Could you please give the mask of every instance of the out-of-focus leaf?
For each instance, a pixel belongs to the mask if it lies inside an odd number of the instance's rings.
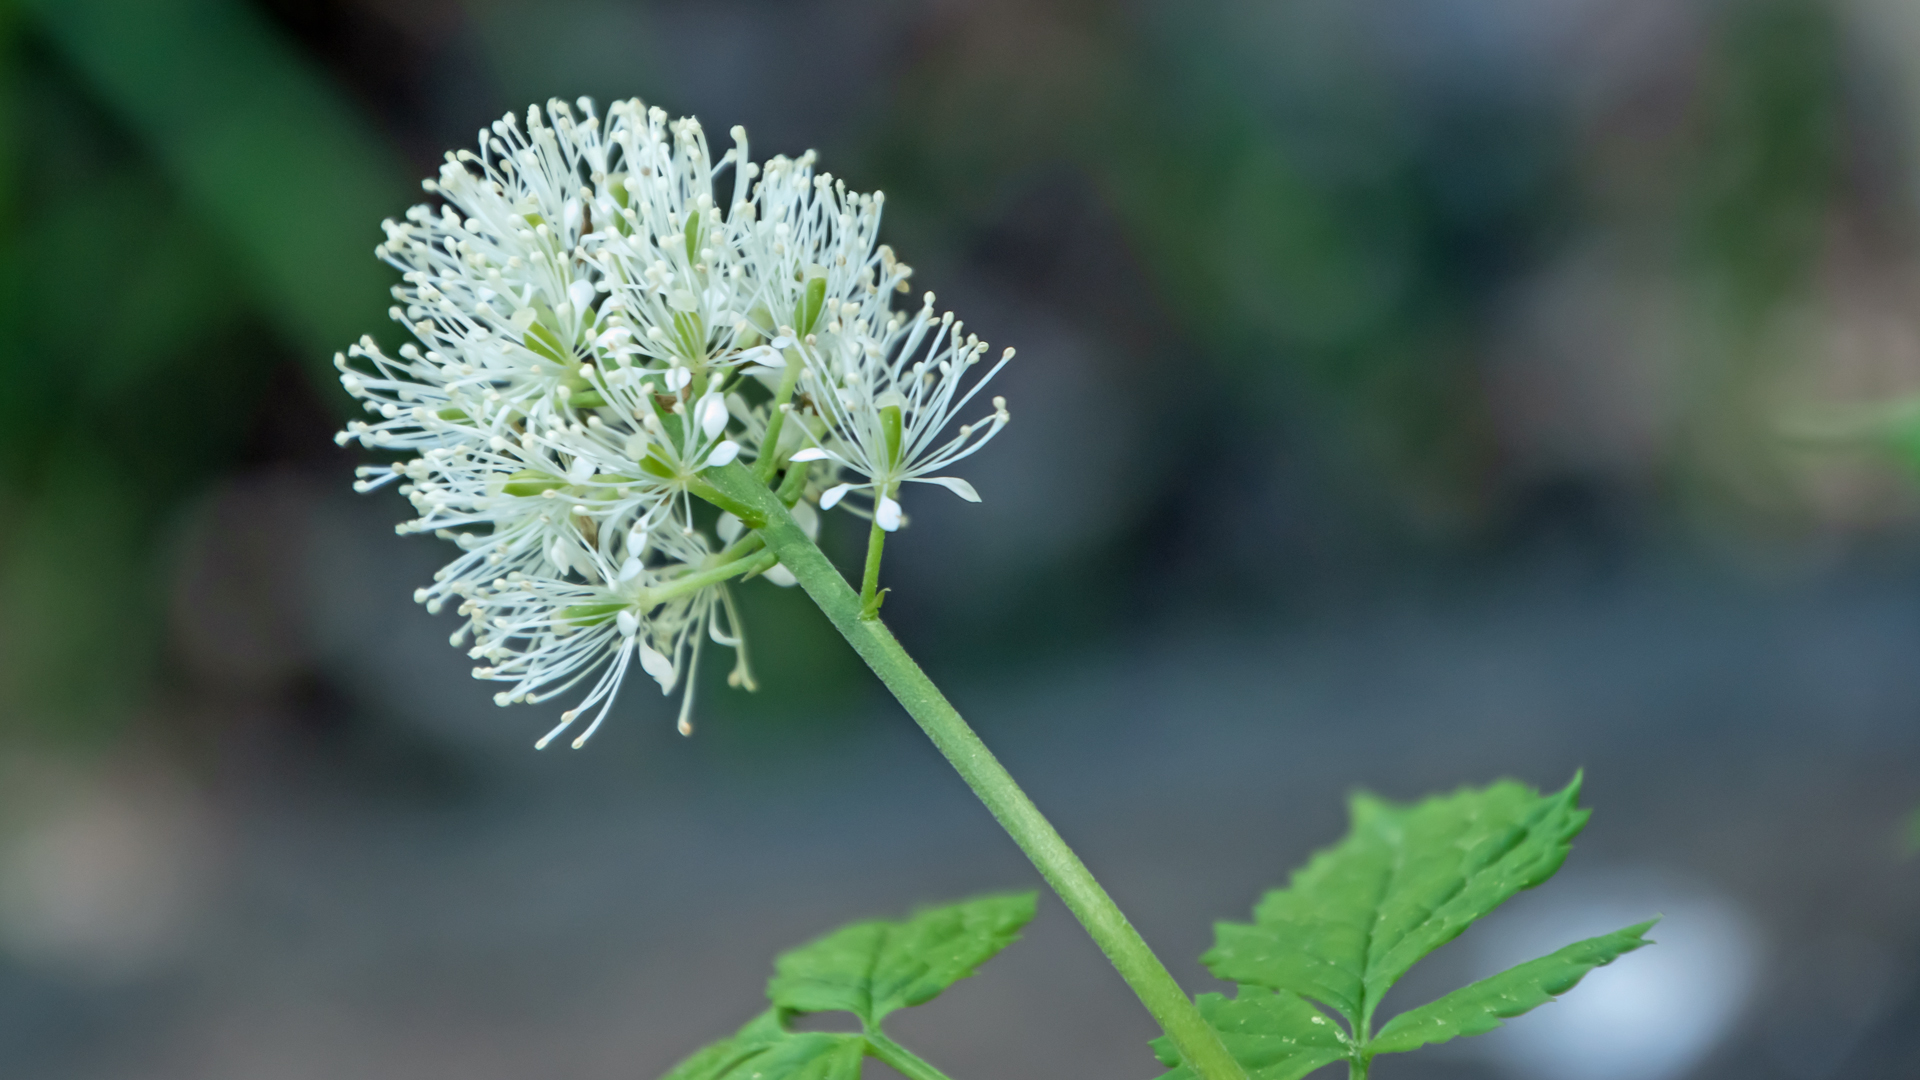
[[[164,165],[187,199],[230,243],[257,301],[296,339],[322,359],[341,345],[384,324],[388,275],[372,256],[379,221],[403,208],[408,197],[398,163],[315,70],[251,9],[236,0],[23,0],[23,8]]]
[[[0,595],[5,595],[6,618],[0,621],[0,701],[14,730],[41,727],[56,718],[69,735],[88,736],[125,709],[152,653],[154,597],[143,572],[147,567],[141,491],[96,448],[70,447],[46,478],[46,490],[32,500],[17,495],[0,509]]]
[[[1818,0],[1758,0],[1726,8],[1709,68],[1702,154],[1693,171],[1694,254],[1719,280],[1718,294],[1735,318],[1755,320],[1800,288],[1818,263],[1830,202],[1844,171],[1844,36],[1836,11]]]
[[[233,450],[256,415],[253,400],[273,370],[237,334],[249,317],[233,255],[186,207],[153,160],[132,148],[79,74],[29,33],[0,64],[0,112],[8,131],[5,166],[16,203],[0,214],[0,441],[0,588],[8,617],[0,631],[0,710],[17,729],[86,740],[104,733],[131,707],[159,655],[157,614],[166,545],[154,543],[170,504]]]
[[[1352,474],[1337,489],[1356,512],[1387,514],[1420,531],[1476,519],[1483,505],[1490,433],[1483,381],[1460,337],[1482,292],[1499,282],[1496,266],[1469,253],[1496,236],[1504,243],[1550,172],[1540,166],[1549,151],[1517,124],[1468,164],[1405,136],[1448,106],[1406,94],[1338,5],[1268,5],[1256,19],[1239,5],[1141,4],[1136,75],[1107,123],[1108,147],[1094,163],[1103,189],[1168,311],[1235,383],[1249,422],[1310,433],[1329,468]],[[1462,166],[1490,194],[1476,210],[1453,197]]]
[[[153,542],[172,503],[226,460],[255,419],[277,345],[237,337],[258,311],[312,356],[318,374],[332,350],[384,324],[386,272],[371,255],[380,219],[405,205],[401,170],[319,75],[251,8],[237,0],[27,0],[0,8],[0,268],[0,464],[0,571],[9,617],[0,629],[0,709],[17,722],[81,737],[126,714],[159,655],[157,614],[164,547]]]
[[[1502,1019],[1518,1016],[1571,990],[1587,973],[1649,943],[1644,936],[1657,920],[1652,920],[1609,934],[1585,940],[1452,992],[1431,1003],[1396,1016],[1383,1027],[1368,1047],[1375,1053],[1403,1052],[1428,1043],[1442,1043],[1457,1037],[1481,1034],[1502,1026]]]
[[[1401,807],[1361,794],[1352,801],[1353,830],[1343,842],[1314,856],[1284,890],[1271,891],[1256,908],[1253,925],[1219,923],[1215,947],[1202,958],[1217,977],[1311,997],[1343,1014],[1355,1032],[1365,1033],[1380,999],[1413,964],[1517,892],[1543,882],[1559,868],[1590,813],[1576,807],[1580,777],[1560,792],[1542,798],[1530,787],[1509,781]]]
[[[1350,1057],[1354,1047],[1342,1029],[1304,999],[1290,993],[1273,993],[1254,987],[1242,987],[1238,997],[1229,999],[1219,994],[1202,994],[1196,1001],[1203,1017],[1220,1032],[1222,1043],[1247,1072],[1250,1080],[1295,1080],[1321,1066]],[[1195,1073],[1182,1063],[1170,1037],[1153,1040],[1153,1050],[1162,1064],[1173,1068],[1159,1080],[1193,1080]]]
[[[17,49],[18,15],[12,0],[0,0],[0,245],[6,241],[6,225],[16,210],[20,148],[17,111],[20,107],[21,97],[14,55]]]
[[[921,912],[902,922],[874,921],[851,925],[780,957],[767,993],[777,1007],[799,1012],[843,1010],[855,1013],[869,1027],[877,1026],[885,1015],[897,1009],[925,1003],[958,980],[966,977],[1016,938],[1034,914],[1035,896],[1031,892],[983,897]]]
[[[169,363],[197,356],[191,350],[236,327],[247,312],[234,302],[239,276],[229,258],[167,192],[156,197],[151,169],[133,167],[67,184],[71,196],[51,202],[24,223],[18,238],[19,259],[33,269],[20,282],[27,304],[25,333],[35,355],[21,360],[45,368],[54,399],[35,403],[59,418],[86,411],[104,396],[125,390]]]

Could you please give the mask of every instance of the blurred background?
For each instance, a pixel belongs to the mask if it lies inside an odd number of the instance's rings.
[[[1217,989],[1195,960],[1211,933],[1344,828],[1343,793],[1362,786],[1399,799],[1509,775],[1546,787],[1585,767],[1594,820],[1564,872],[1417,968],[1397,1004],[1659,911],[1659,942],[1505,1031],[1379,1065],[1383,1078],[1806,1079],[1915,1075],[1920,1064],[1920,498],[1913,473],[1920,363],[1920,7],[1907,0],[723,0],[15,0],[0,7],[0,1068],[52,1080],[646,1078],[755,1013],[771,955],[845,921],[1038,879],[800,595],[743,589],[762,692],[703,687],[694,738],[675,736],[669,704],[635,692],[586,751],[530,749],[551,718],[496,707],[410,593],[451,550],[391,532],[404,503],[348,491],[355,456],[329,439],[348,411],[327,359],[363,332],[394,338],[376,224],[422,198],[416,181],[498,115],[553,96],[633,97],[752,133],[756,155],[817,147],[834,174],[888,195],[887,238],[982,336],[1022,356],[1003,376],[1016,421],[969,469],[984,504],[924,497],[890,555],[888,618],[1191,987]],[[898,1028],[954,1077],[1152,1077],[1151,1023],[1052,900],[1019,946]],[[844,527],[825,542],[850,561],[861,539]]]

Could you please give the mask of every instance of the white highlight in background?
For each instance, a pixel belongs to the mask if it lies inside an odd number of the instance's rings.
[[[1663,918],[1648,936],[1654,943],[1591,973],[1565,997],[1508,1022],[1505,1029],[1473,1041],[1511,1076],[1531,1080],[1673,1080],[1687,1073],[1733,1028],[1759,968],[1763,942],[1748,916],[1734,902],[1709,890],[1650,872],[1557,876],[1543,893],[1516,898],[1516,910],[1466,935],[1475,949],[1475,971],[1484,975],[1548,953],[1574,941],[1607,933],[1660,914]]]

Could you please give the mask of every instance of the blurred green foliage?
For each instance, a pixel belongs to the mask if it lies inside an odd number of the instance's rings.
[[[1682,117],[1668,142],[1622,149],[1570,104],[1452,59],[1442,78],[1384,45],[1381,28],[1338,0],[1131,5],[988,0],[936,21],[891,12],[883,25],[924,31],[872,70],[876,87],[827,148],[846,175],[889,192],[889,240],[922,262],[972,258],[1095,332],[1104,376],[1125,384],[1151,430],[1117,435],[1153,443],[1109,550],[1073,553],[1072,566],[1026,567],[1036,605],[1102,614],[1129,610],[1124,582],[1163,557],[1169,505],[1295,499],[1237,541],[1177,539],[1239,592],[1247,558],[1274,576],[1323,552],[1377,569],[1380,550],[1469,545],[1497,530],[1512,481],[1486,361],[1510,292],[1582,232],[1657,238],[1635,272],[1672,280],[1684,323],[1671,444],[1660,447],[1651,509],[1742,525],[1755,509],[1791,513],[1772,395],[1804,345],[1783,327],[1815,291],[1831,218],[1847,194],[1850,109],[1843,11],[1822,0],[1745,0],[1700,8],[1701,48],[1659,107]],[[339,403],[326,358],[363,333],[385,331],[389,273],[370,256],[379,222],[418,197],[387,136],[349,101],[340,73],[246,0],[26,0],[0,10],[0,417],[0,714],[17,730],[107,731],[142,698],[160,666],[163,542],[184,504],[245,461],[263,432],[289,422],[288,370],[320,378],[318,400]],[[652,87],[667,107],[693,108],[660,71],[638,72],[612,32],[565,66],[530,55],[568,48],[580,26],[674,25],[666,8],[506,4],[446,7],[439,17],[514,29],[481,62],[501,70],[580,70],[578,85]],[[766,682],[804,686],[783,701],[806,710],[844,699],[854,669],[816,650],[805,604],[746,596],[771,628],[755,658]],[[460,85],[432,102],[464,130],[500,107]],[[1639,168],[1646,190],[1619,200],[1595,177]],[[1247,531],[1201,507],[1189,530],[1210,535]],[[772,704],[711,693],[714,708],[757,714]],[[1270,534],[1282,526],[1317,533],[1296,549]],[[1233,478],[1215,476],[1222,454],[1246,463]]]
[[[235,460],[252,427],[277,419],[268,393],[275,369],[290,352],[320,375],[332,350],[383,323],[385,272],[369,255],[379,218],[404,206],[406,194],[395,159],[314,71],[249,8],[233,0],[49,2],[13,8],[5,42],[5,201],[0,229],[0,339],[7,341],[0,411],[0,590],[7,597],[0,641],[0,706],[13,728],[70,734],[107,730],[125,718],[154,671],[165,527],[182,500]]]
[[[381,325],[387,273],[369,254],[378,220],[405,206],[413,193],[400,162],[312,65],[250,8],[233,0],[90,0],[78,3],[41,0],[29,6],[49,44],[161,168],[181,197],[221,240],[246,295],[332,378],[326,359],[341,345]]]
[[[1253,392],[1241,401],[1250,415],[1278,408],[1322,450],[1322,465],[1347,479],[1362,510],[1397,501],[1418,518],[1470,515],[1486,450],[1484,418],[1465,337],[1477,282],[1448,234],[1467,227],[1446,205],[1414,134],[1413,101],[1351,40],[1343,21],[1309,4],[1248,32],[1242,7],[1216,4],[1196,11],[1165,7],[1139,34],[1143,62],[1110,130],[1117,136],[1103,164],[1103,179],[1164,296],[1205,354]]]
[[[1843,86],[1840,31],[1832,8],[1815,0],[1760,0],[1730,7],[1709,73],[1700,159],[1693,167],[1694,255],[1720,281],[1724,302],[1749,319],[1778,305],[1803,286],[1815,263],[1842,165]]]
[[[957,39],[909,80],[892,137],[877,156],[887,191],[979,228],[1062,166],[1082,172],[1120,225],[1157,306],[1204,365],[1166,377],[1158,395],[1169,407],[1206,410],[1209,425],[1255,432],[1271,454],[1303,453],[1330,476],[1324,489],[1389,528],[1471,518],[1489,448],[1470,341],[1472,317],[1493,279],[1475,267],[1477,234],[1526,231],[1526,221],[1487,219],[1487,215],[1530,215],[1542,195],[1520,189],[1472,206],[1451,201],[1439,168],[1423,157],[1418,96],[1366,50],[1358,17],[1329,4],[1265,5],[1210,3],[1144,6],[1134,13],[1081,3],[993,9],[1004,38]],[[1501,183],[1537,187],[1549,178],[1532,159],[1545,152],[1522,124],[1507,132]]]
[[[1790,511],[1791,486],[1778,436],[1779,406],[1770,397],[1778,373],[1798,359],[1804,344],[1783,333],[1781,322],[1807,294],[1828,237],[1844,161],[1844,89],[1840,30],[1833,9],[1817,0],[1754,0],[1727,9],[1709,66],[1697,156],[1680,173],[1691,180],[1681,208],[1687,260],[1698,288],[1698,338],[1685,392],[1690,421],[1684,426],[1691,451],[1678,457],[1679,481],[1689,496],[1685,504],[1707,514]]]

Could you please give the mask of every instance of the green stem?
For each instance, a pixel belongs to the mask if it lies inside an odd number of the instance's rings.
[[[870,1031],[865,1036],[873,1056],[890,1066],[911,1080],[950,1080],[946,1075],[930,1064],[878,1031]]]
[[[797,503],[805,487],[809,464],[805,463],[794,464],[790,462],[786,473],[777,491],[780,501],[790,508]]]
[[[805,363],[795,348],[786,351],[786,368],[780,385],[773,400],[766,435],[761,441],[762,455],[755,465],[755,473],[764,485],[771,481],[778,465],[778,450],[779,440],[786,417],[786,408],[792,397]]]
[[[871,526],[860,597],[863,617],[870,619],[877,618],[879,605],[878,580],[886,534],[877,521]]]
[[[719,554],[715,564],[726,564],[750,554],[764,546],[764,540],[756,533],[749,532]]]
[[[695,497],[699,498],[739,517],[748,528],[757,530],[764,521],[751,507],[732,498],[725,493],[715,488],[707,480],[695,477],[685,482],[687,492]]]
[[[1371,1057],[1357,1057],[1349,1058],[1348,1080],[1368,1080]]]
[[[879,619],[865,617],[861,600],[813,542],[808,541],[781,501],[738,462],[705,472],[704,477],[730,501],[748,508],[762,523],[758,528],[768,545],[834,625],[874,671],[1038,869],[1178,1048],[1185,1061],[1205,1080],[1245,1080],[1245,1074],[1193,1003],[1073,851]]]
[[[647,589],[643,595],[644,605],[649,608],[674,597],[698,590],[738,576],[762,572],[772,567],[779,560],[773,551],[762,551],[757,554],[727,562],[712,568],[681,576],[655,588]]]

